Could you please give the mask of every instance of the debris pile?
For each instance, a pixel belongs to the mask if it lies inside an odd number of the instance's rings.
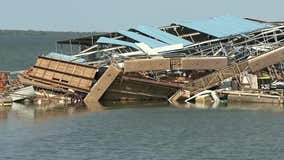
[[[284,74],[283,70],[284,52],[284,24],[272,22],[267,22],[230,16],[222,16],[205,20],[193,21],[186,23],[174,23],[168,26],[157,28],[150,26],[137,26],[128,30],[101,34],[69,40],[58,41],[57,46],[70,45],[70,53],[51,53],[45,56],[38,57],[36,64],[21,75],[19,79],[24,86],[33,86],[37,94],[46,97],[59,97],[47,95],[59,95],[63,97],[67,97],[69,102],[78,103],[78,102],[95,103],[99,101],[124,102],[153,101],[169,101],[170,103],[183,102],[189,103],[193,100],[208,101],[208,95],[215,102],[223,98],[233,97],[236,93],[244,95],[253,92],[250,96],[261,97],[258,95],[271,94],[272,89],[278,95],[279,103],[283,103],[283,80]],[[79,53],[72,52],[75,47],[81,48]]]

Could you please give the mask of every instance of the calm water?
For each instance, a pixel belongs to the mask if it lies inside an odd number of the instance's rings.
[[[82,107],[64,107],[60,106],[56,108],[50,109],[42,107],[36,110],[31,106],[24,106],[16,103],[11,109],[2,110],[0,113],[0,159],[19,159],[23,160],[38,159],[63,159],[77,160],[80,159],[99,159],[103,160],[124,159],[128,160],[139,159],[165,159],[169,160],[182,159],[273,159],[277,160],[284,159],[284,111],[276,106],[240,105],[243,107],[231,105],[229,108],[209,109],[201,109],[167,106],[164,104],[159,104],[144,106],[143,105],[127,107],[115,107],[103,109],[97,106],[92,109],[86,109]]]

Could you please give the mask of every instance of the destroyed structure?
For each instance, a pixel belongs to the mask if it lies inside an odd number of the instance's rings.
[[[20,79],[21,83],[34,86],[37,91],[42,90],[48,93],[58,93],[71,95],[79,100],[83,100],[87,103],[102,101],[167,101],[174,102],[178,101],[189,102],[189,98],[195,95],[209,94],[206,90],[217,90],[219,95],[231,96],[236,94],[235,89],[240,96],[246,88],[246,95],[257,97],[267,96],[265,90],[271,90],[271,83],[283,80],[284,40],[284,25],[280,22],[268,22],[231,16],[222,16],[204,20],[181,22],[175,22],[170,25],[158,28],[143,25],[116,32],[99,34],[82,38],[59,41],[56,48],[58,53],[51,53],[45,56],[38,57],[36,64],[25,72]],[[283,103],[283,97],[281,93],[270,100],[272,96],[262,102],[270,102]],[[60,53],[61,45],[69,45],[71,53]],[[79,53],[74,52],[75,48],[79,48]],[[229,82],[230,86],[225,86],[225,82]],[[269,82],[264,82],[268,76]]]

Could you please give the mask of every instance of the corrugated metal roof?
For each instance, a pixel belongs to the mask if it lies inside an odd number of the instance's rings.
[[[145,43],[146,44],[152,48],[163,47],[163,46],[167,46],[167,44],[151,38],[149,37],[144,36],[137,33],[136,33],[129,31],[121,31],[117,32],[125,36],[135,40],[139,42]]]
[[[217,17],[206,20],[200,20],[188,22],[176,23],[183,26],[189,28],[208,34],[219,38],[238,34],[245,33],[253,31],[270,27],[270,26],[263,24],[255,22],[240,18],[241,17],[229,16],[219,16],[221,17]]]
[[[154,27],[142,25],[132,28],[147,35],[162,41],[168,44],[174,45],[175,44],[180,44],[187,45],[192,44],[191,42],[181,38],[173,35],[166,32],[161,31],[161,30]]]
[[[104,37],[100,37],[96,42],[96,43],[111,44],[117,45],[128,46],[136,49],[139,50],[139,46],[138,48],[134,43],[124,41],[111,38]]]

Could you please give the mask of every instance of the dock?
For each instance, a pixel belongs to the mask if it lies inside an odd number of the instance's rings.
[[[260,103],[265,103],[280,104],[284,104],[284,96],[274,95],[262,93],[251,93],[244,91],[220,91],[219,94],[223,94],[229,97],[227,98],[229,102],[243,102]]]

